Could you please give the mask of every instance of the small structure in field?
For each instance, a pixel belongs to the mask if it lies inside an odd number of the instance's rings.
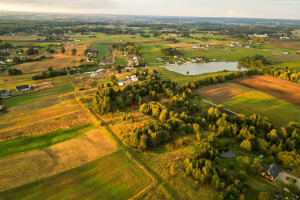
[[[290,53],[287,51],[284,51],[281,53],[286,55]]]
[[[125,85],[125,83],[122,79],[118,79],[118,85],[121,86]]]
[[[20,86],[16,86],[16,90],[19,92],[21,92],[26,91],[31,89],[31,86],[29,85],[22,85]]]
[[[137,82],[138,80],[137,76],[135,75],[134,75],[130,76],[130,77],[132,81]]]
[[[280,171],[280,169],[276,163],[272,163],[274,164],[269,165],[264,172],[262,172],[261,176],[264,177],[264,178],[272,181],[275,180],[275,179],[278,175]]]

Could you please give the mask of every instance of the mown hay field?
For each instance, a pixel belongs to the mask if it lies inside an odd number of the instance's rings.
[[[117,200],[130,199],[150,184],[150,178],[130,159],[126,155],[123,151],[117,151],[117,152],[107,155],[89,163],[57,175],[9,190],[0,193],[1,198],[9,200],[14,199],[59,199],[63,200],[82,199],[88,199]]]
[[[59,87],[31,93],[7,99],[3,102],[8,106],[8,112],[4,114],[0,115],[0,140],[5,140],[12,139],[24,136],[29,136],[38,134],[42,134],[64,128],[70,128],[92,123],[92,120],[89,113],[82,108],[78,103],[73,92],[74,88],[70,85],[68,86]]]
[[[0,191],[6,190],[44,178],[52,176],[82,165],[97,159],[102,156],[109,154],[116,150],[114,143],[107,137],[102,129],[95,129],[88,132],[83,135],[58,143],[43,149],[30,151],[6,158],[0,160],[0,169],[1,167],[0,176]]]
[[[61,129],[45,134],[36,135],[32,135],[14,139],[2,141],[0,141],[0,159],[11,156],[17,154],[33,150],[44,148],[55,144],[75,137],[91,130],[95,129],[95,125],[91,124],[87,124],[82,126],[71,128]]]

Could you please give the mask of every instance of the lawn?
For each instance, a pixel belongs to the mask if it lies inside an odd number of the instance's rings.
[[[134,163],[129,159],[123,151],[119,151],[103,157],[97,160],[46,179],[44,179],[3,192],[0,193],[1,198],[9,200],[10,199],[69,199],[67,200],[76,199],[85,199],[120,200],[131,198],[147,186],[150,182],[150,178]]]
[[[109,52],[108,47],[107,45],[93,44],[93,49],[97,50],[98,51],[98,55],[100,59],[101,58],[105,57],[106,61],[109,57]]]
[[[71,85],[67,85],[69,86],[64,86],[60,87],[52,88],[45,90],[34,92],[29,93],[22,95],[6,99],[3,101],[4,103],[8,108],[25,103],[27,103],[41,99],[44,99],[49,97],[74,91],[74,87]]]
[[[91,124],[86,124],[86,125],[74,128],[66,129],[61,129],[47,134],[30,136],[15,139],[11,140],[5,141],[0,142],[0,159],[24,152],[33,150],[37,149],[41,149],[55,144],[75,137],[91,130],[95,129],[95,126]]]

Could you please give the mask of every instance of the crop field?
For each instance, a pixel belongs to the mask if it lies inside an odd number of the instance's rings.
[[[45,37],[41,36],[1,36],[0,39],[4,41],[10,41],[8,42],[13,41],[38,41],[38,39],[45,39]]]
[[[58,143],[46,148],[27,152],[6,158],[0,160],[1,171],[0,174],[1,178],[0,183],[0,191],[6,190],[21,185],[25,184],[66,171],[92,161],[100,157],[111,153],[115,151],[116,147],[104,133],[101,129],[95,129],[80,136]]]
[[[59,87],[31,93],[11,98],[4,100],[8,108],[8,112],[0,116],[1,121],[0,126],[0,133],[1,140],[10,139],[22,136],[46,133],[57,130],[61,128],[67,128],[80,126],[86,124],[91,123],[91,119],[88,113],[82,109],[82,107],[78,104],[72,91],[74,90],[73,86],[67,86]]]
[[[298,50],[300,50],[300,46],[293,44],[294,43],[289,40],[276,40],[278,41],[274,41],[266,43],[266,45],[277,47],[285,49]],[[298,42],[300,41],[295,41]]]
[[[233,82],[250,88],[255,89],[260,91],[271,95],[278,98],[295,105],[300,106],[300,85],[298,84],[287,81],[272,77],[262,76],[251,76],[253,77],[248,77],[235,80],[233,80]]]
[[[103,45],[108,44],[124,42],[149,42],[157,41],[158,39],[157,37],[153,37],[150,33],[151,37],[150,38],[146,38],[142,37],[139,35],[108,35],[101,33],[97,33],[93,34],[97,37],[91,38],[89,37],[92,35],[82,35],[80,36],[76,35],[72,35],[71,37],[82,40],[80,42],[76,42],[77,44],[80,43],[88,43],[105,44]]]
[[[95,127],[95,126],[91,124],[87,124],[82,126],[74,128],[66,129],[61,129],[47,134],[39,135],[35,135],[9,140],[4,141],[0,142],[0,159],[17,154],[24,152],[47,147],[55,144],[72,138],[96,128]]]
[[[4,199],[15,199],[21,196],[25,199],[75,199],[82,198],[86,199],[121,200],[131,198],[147,186],[150,182],[149,177],[121,151],[116,152],[105,156],[82,166],[51,177],[49,178],[40,180],[17,188],[2,192],[0,194]]]
[[[47,71],[50,66],[52,66],[54,71],[55,70],[64,69],[64,68],[76,66],[78,61],[82,58],[78,56],[65,55],[59,54],[52,54],[53,58],[48,60],[31,62],[15,65],[14,67],[18,69],[22,70],[23,73],[29,73],[38,72]]]
[[[279,127],[283,126],[292,121],[299,122],[300,111],[300,107],[286,102],[268,94],[246,87],[240,85],[235,83],[226,83],[224,84],[214,85],[206,87],[197,90],[195,91],[205,99],[212,101],[216,103],[223,104],[227,108],[239,113],[245,114],[246,116],[250,116],[254,114],[258,114],[262,116],[267,117],[275,126]]]

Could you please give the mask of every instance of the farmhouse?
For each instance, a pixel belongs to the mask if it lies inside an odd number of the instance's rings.
[[[9,92],[6,90],[0,90],[0,96],[3,96],[7,94]]]
[[[269,165],[264,172],[262,172],[261,176],[265,178],[266,179],[273,181],[278,175],[280,171],[280,169],[276,163],[272,163],[274,164]]]
[[[20,86],[16,86],[16,90],[20,92],[26,91],[31,89],[31,86],[29,85],[22,85]]]
[[[132,81],[137,82],[138,80],[137,76],[135,75],[134,75],[130,76],[130,77]]]
[[[287,51],[284,51],[281,53],[286,55],[290,53]]]
[[[118,80],[118,85],[121,86],[125,85],[125,82],[123,80],[119,79]]]
[[[176,34],[171,33],[169,34],[168,35],[168,36],[175,37],[179,36]]]

